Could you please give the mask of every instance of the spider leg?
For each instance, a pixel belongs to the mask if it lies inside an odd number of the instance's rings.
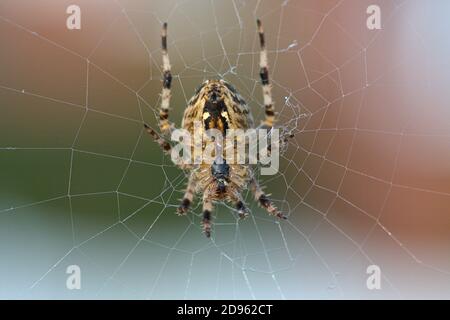
[[[213,204],[211,198],[213,196],[209,190],[207,189],[204,194],[203,197],[203,216],[202,223],[203,231],[208,239],[211,235],[211,221],[213,208]]]
[[[257,200],[261,207],[265,208],[268,213],[281,219],[287,219],[287,217],[277,209],[273,203],[263,191],[261,187],[259,185],[255,178],[251,178],[253,179],[250,182],[250,188],[255,197],[256,201]]]
[[[244,202],[240,200],[238,201],[237,201],[235,205],[236,205],[236,209],[238,210],[239,217],[240,219],[244,219],[248,217],[249,213],[249,211]]]
[[[275,121],[276,121],[275,115],[274,104],[272,96],[272,87],[270,83],[269,73],[268,58],[267,51],[265,43],[265,36],[261,20],[257,18],[257,24],[259,37],[260,47],[260,75],[262,87],[263,98],[265,109],[265,119],[257,129],[272,129]],[[292,132],[287,132],[282,135],[281,140],[282,143],[287,143],[289,138],[293,138],[294,136]],[[269,144],[268,146],[268,151],[271,152]]]
[[[196,181],[196,180],[193,174],[191,173],[189,177],[187,187],[181,203],[177,209],[178,216],[179,215],[185,215],[194,199],[194,189]]]
[[[165,154],[170,155],[172,150],[172,145],[162,137],[152,128],[146,124],[144,122],[144,127],[146,131],[155,141],[161,148]],[[180,169],[185,170],[189,169],[192,167],[188,164],[184,164],[182,160],[175,162],[175,159],[174,162]]]
[[[144,123],[145,130],[146,130],[148,134],[150,134],[153,138],[155,140],[165,153],[170,155],[171,149],[172,148],[169,142],[168,142],[164,139],[153,129],[146,124]]]
[[[162,134],[165,135],[171,132],[173,125],[168,119],[169,115],[169,111],[171,92],[171,83],[172,79],[170,62],[167,50],[167,23],[164,23],[162,29],[161,42],[162,40],[163,66],[163,86],[161,96],[161,103],[159,113],[159,126]],[[145,130],[149,133],[160,146],[166,154],[170,154],[171,149],[171,145],[165,140],[153,129],[144,123]]]
[[[265,109],[265,119],[262,123],[260,127],[268,129],[272,128],[275,121],[275,115],[274,106],[273,102],[271,89],[272,89],[269,79],[268,59],[266,46],[265,45],[265,37],[261,21],[257,18],[257,24],[259,37],[260,47],[260,59],[259,63],[260,67],[260,76],[261,80],[263,97]]]
[[[163,134],[167,134],[171,132],[173,125],[169,120],[169,112],[171,93],[171,84],[172,80],[171,67],[167,47],[167,23],[164,23],[162,29],[161,41],[162,47],[163,73],[163,86],[161,94],[161,102],[159,114],[159,125],[160,129]]]
[[[237,208],[238,214],[240,219],[244,219],[248,217],[249,211],[243,199],[241,194],[237,192],[236,192],[231,196],[230,197],[230,201],[234,203],[236,210]]]

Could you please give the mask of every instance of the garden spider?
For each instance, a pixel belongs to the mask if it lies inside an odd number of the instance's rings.
[[[209,238],[211,234],[211,217],[213,209],[213,202],[220,201],[227,201],[233,203],[238,212],[240,218],[245,218],[249,213],[241,194],[244,189],[249,187],[259,205],[266,209],[268,213],[281,219],[286,219],[262,190],[257,181],[250,166],[245,164],[227,164],[225,161],[210,164],[202,163],[194,165],[180,165],[181,168],[190,171],[187,187],[181,203],[177,210],[179,215],[185,215],[194,199],[195,194],[203,194],[203,217],[202,222],[204,234]],[[201,121],[203,128],[213,128],[225,133],[226,129],[245,129],[253,127],[253,118],[246,103],[232,85],[221,79],[219,80],[207,80],[198,88],[195,94],[190,100],[183,116],[182,127],[194,135],[194,121]],[[167,23],[163,23],[162,31],[163,86],[161,96],[161,103],[159,111],[159,126],[162,136],[144,123],[146,130],[160,146],[165,153],[170,153],[172,146],[163,136],[170,135],[175,127],[169,120],[169,113],[172,75],[170,62],[167,49]],[[265,46],[265,39],[261,22],[258,18],[257,23],[260,47],[260,75],[265,108],[265,119],[258,128],[272,129],[275,119],[275,115],[269,79],[267,52]]]

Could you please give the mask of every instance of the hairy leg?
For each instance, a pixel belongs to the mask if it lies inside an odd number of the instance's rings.
[[[159,123],[160,129],[163,134],[167,134],[171,132],[173,125],[169,120],[169,113],[171,93],[171,81],[172,83],[171,67],[167,47],[167,23],[164,23],[162,29],[162,34],[161,38],[162,46],[163,70],[163,86],[161,94],[161,102],[159,114]]]
[[[153,129],[146,124],[144,124],[144,127],[147,133],[151,136],[152,136],[156,143],[158,143],[158,144],[166,154],[170,154],[171,150],[171,146],[169,142],[168,142],[164,139]]]
[[[286,219],[288,218],[282,214],[275,206],[268,196],[264,193],[262,189],[259,185],[255,178],[253,178],[250,183],[250,187],[252,192],[254,195],[256,200],[259,203],[261,207],[265,208],[268,213],[281,219]]]
[[[195,183],[196,183],[194,175],[192,173],[189,177],[188,183],[186,189],[186,190],[181,203],[177,209],[177,213],[180,215],[185,215],[193,201],[194,197],[194,191]]]
[[[212,217],[213,205],[210,192],[206,189],[203,198],[203,217],[202,221],[203,231],[208,239],[211,235],[211,223]]]
[[[230,198],[230,200],[234,205],[238,213],[240,219],[245,219],[247,216],[248,218],[249,211],[243,199],[241,194],[237,192],[235,192]]]
[[[260,76],[261,80],[263,97],[265,109],[265,119],[260,127],[270,129],[273,127],[275,120],[275,115],[274,106],[271,89],[271,85],[269,79],[269,72],[267,50],[265,44],[265,37],[261,21],[258,18],[257,23],[260,46],[260,58],[259,62],[260,68]]]

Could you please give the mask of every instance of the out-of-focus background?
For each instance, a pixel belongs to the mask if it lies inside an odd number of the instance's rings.
[[[214,1],[39,0],[0,0],[0,298],[135,298],[142,299],[199,298],[370,298],[450,298],[450,80],[449,1],[350,0]],[[282,158],[279,175],[260,177],[263,185],[290,219],[279,223],[255,206],[249,194],[246,198],[252,209],[251,218],[240,222],[231,207],[217,205],[212,239],[206,239],[200,232],[200,206],[196,204],[186,218],[174,214],[187,180],[142,130],[143,120],[155,127],[161,80],[160,26],[163,21],[169,22],[169,48],[174,76],[171,117],[178,125],[188,99],[202,80],[222,77],[232,82],[249,104],[258,123],[263,109],[258,76],[258,48],[255,20],[259,16],[264,22],[279,126],[295,127],[295,138]],[[81,30],[66,29],[66,8],[74,3],[81,8]],[[368,30],[366,7],[375,4],[381,8],[381,30]],[[67,268],[74,264],[81,268],[81,290],[67,290]],[[381,271],[381,289],[369,290],[366,285],[369,265],[377,265]]]

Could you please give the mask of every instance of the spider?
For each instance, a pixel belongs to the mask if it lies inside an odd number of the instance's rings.
[[[187,186],[182,200],[177,210],[178,215],[185,215],[193,201],[196,194],[202,194],[203,211],[202,222],[203,231],[208,238],[211,236],[212,218],[213,207],[215,202],[231,202],[238,212],[240,219],[248,216],[249,211],[245,204],[241,194],[244,189],[249,188],[261,207],[265,208],[269,214],[282,219],[287,219],[276,207],[262,189],[257,181],[250,165],[242,164],[229,164],[225,161],[217,162],[215,161],[211,164],[203,163],[192,165],[178,165],[183,169],[190,171]],[[185,109],[181,127],[194,134],[194,121],[201,121],[203,129],[213,128],[225,133],[227,128],[242,129],[253,128],[253,118],[245,101],[232,85],[222,79],[217,80],[207,80],[198,88]],[[163,77],[160,108],[159,109],[159,126],[161,135],[145,123],[144,126],[146,130],[160,146],[166,154],[170,153],[172,146],[164,137],[170,134],[175,128],[174,124],[169,121],[169,113],[172,79],[170,62],[167,47],[167,22],[162,25],[162,45]],[[272,129],[275,121],[275,114],[269,79],[268,59],[265,44],[265,38],[261,21],[257,19],[260,48],[260,76],[265,108],[265,119],[258,128]]]

